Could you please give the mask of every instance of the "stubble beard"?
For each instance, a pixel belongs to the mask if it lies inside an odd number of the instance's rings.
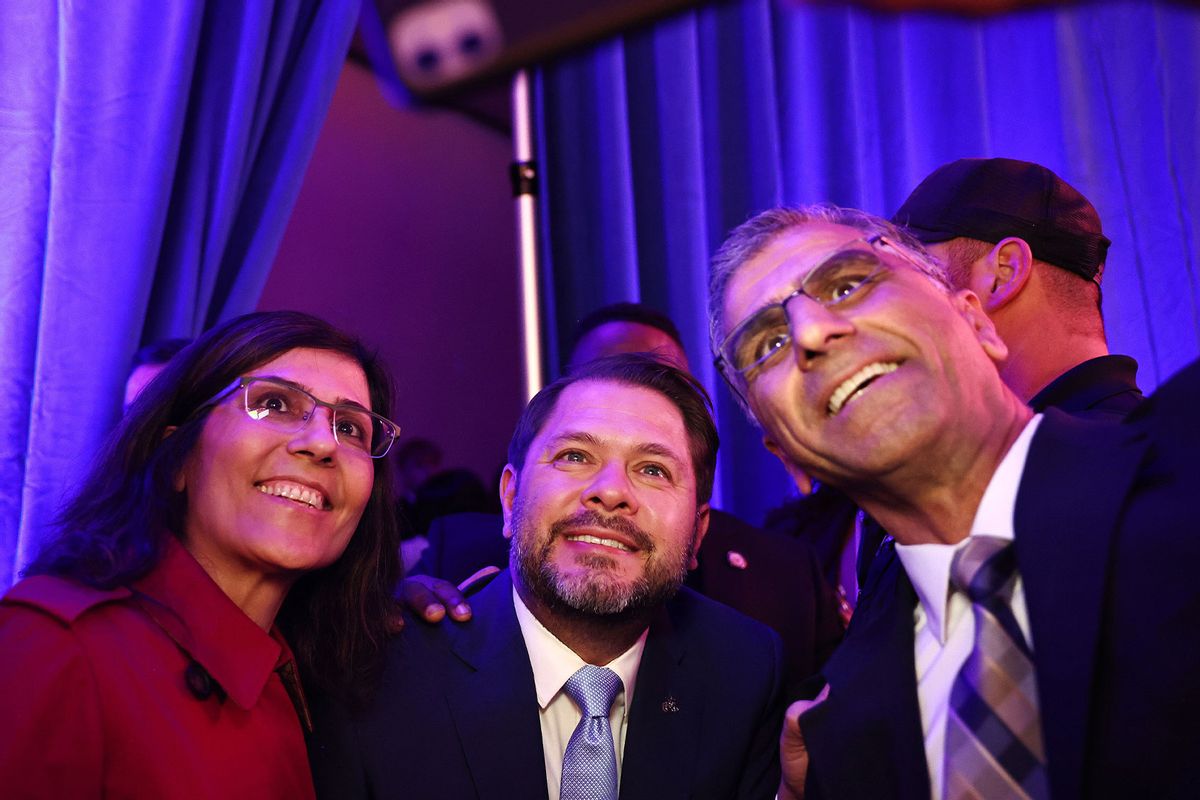
[[[621,619],[635,617],[661,605],[675,595],[686,578],[696,538],[695,527],[688,545],[677,558],[655,557],[658,548],[651,537],[628,520],[588,510],[554,522],[546,534],[539,536],[518,497],[513,505],[514,531],[511,548],[511,560],[522,584],[543,604],[556,613],[579,617]],[[568,529],[579,526],[600,527],[620,532],[634,541],[646,562],[641,576],[631,581],[621,577],[616,559],[599,553],[579,556],[576,563],[587,569],[569,574],[562,573],[551,558],[555,541],[562,538]]]

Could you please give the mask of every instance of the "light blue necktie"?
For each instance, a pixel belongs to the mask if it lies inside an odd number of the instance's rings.
[[[564,685],[564,690],[582,711],[582,717],[571,737],[564,755],[560,788],[560,800],[616,800],[618,793],[616,761],[614,743],[608,717],[612,704],[623,685],[620,678],[608,668],[585,665],[570,677]]]

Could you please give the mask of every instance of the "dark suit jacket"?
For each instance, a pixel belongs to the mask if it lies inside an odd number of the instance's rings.
[[[512,581],[505,571],[474,598],[472,623],[429,626],[411,620],[390,647],[382,687],[366,712],[351,714],[326,698],[313,698],[314,730],[308,747],[319,797],[492,798],[499,800],[546,798],[546,778],[533,674],[512,603]],[[778,787],[778,738],[782,714],[779,638],[768,629],[685,589],[652,622],[638,673],[624,751],[620,794],[621,800],[683,798],[771,798]]]
[[[786,696],[793,697],[802,681],[816,672],[840,642],[843,629],[834,592],[820,575],[820,568],[810,547],[802,542],[764,532],[728,513],[712,510],[709,529],[698,554],[699,567],[688,575],[686,586],[771,627],[783,638]],[[430,545],[412,571],[416,574],[429,574],[459,583],[483,566],[508,564],[508,540],[502,536],[503,521],[498,515],[463,513],[434,520],[428,534]]]
[[[1195,408],[1200,395],[1199,362],[1181,372],[1123,423],[1081,421],[1049,409],[1033,440],[1017,497],[1014,545],[1026,593],[1052,795],[1057,800],[1085,797],[1200,797],[1200,771],[1193,765],[1200,735],[1200,592],[1195,573],[1200,557],[1200,529],[1190,500],[1200,482],[1196,456],[1200,440]],[[811,760],[808,784],[809,798],[929,798],[929,788],[915,682],[913,612],[917,597],[893,548],[877,557],[865,593],[842,646],[824,668],[831,691],[827,701],[804,715],[801,723]]]
[[[1121,355],[1105,355],[1085,361],[1066,371],[1031,398],[1028,405],[1040,412],[1052,407],[1083,418],[1120,420],[1135,410],[1145,399],[1136,382],[1138,364],[1133,358]]]

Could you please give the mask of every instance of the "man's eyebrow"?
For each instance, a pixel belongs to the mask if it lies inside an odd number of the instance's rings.
[[[272,374],[265,375],[254,375],[249,377],[261,379],[268,379],[303,391],[315,398],[316,395],[312,388],[281,376]],[[354,399],[342,397],[337,397],[332,401],[331,405],[346,405],[356,407],[365,410],[369,410],[366,406]]]
[[[547,442],[549,449],[569,444],[579,444],[597,447],[603,446],[603,441],[595,435],[585,431],[566,431],[554,437]],[[675,450],[664,444],[653,442],[645,442],[634,445],[635,453],[669,459],[679,463],[684,460]]]
[[[856,239],[844,244],[839,248],[822,256],[819,260],[812,264],[795,283],[793,291],[801,288],[804,282],[808,280],[811,276],[823,268],[839,266],[844,263],[859,259],[866,255],[874,255],[869,249],[857,246],[864,243],[864,239]]]
[[[660,457],[679,462],[685,461],[676,451],[666,445],[654,442],[641,443],[635,448],[637,452],[647,455]]]
[[[556,447],[568,444],[584,444],[598,447],[601,443],[600,439],[594,435],[585,431],[564,431],[551,439],[546,443],[550,447]]]

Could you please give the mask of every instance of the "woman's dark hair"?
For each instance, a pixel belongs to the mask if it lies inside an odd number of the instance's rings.
[[[298,312],[278,311],[247,314],[211,329],[175,356],[165,370],[139,396],[105,444],[81,488],[56,519],[58,534],[25,571],[26,575],[53,573],[98,588],[111,588],[136,581],[158,565],[168,536],[182,537],[187,495],[175,489],[175,480],[201,433],[210,410],[203,405],[239,378],[292,349],[309,348],[343,353],[360,365],[366,377],[373,411],[389,416],[393,389],[383,363],[358,341],[313,316]],[[344,553],[334,564],[302,576],[292,587],[276,620],[292,648],[306,677],[319,687],[356,697],[372,684],[380,664],[382,648],[395,613],[392,592],[400,576],[397,527],[393,509],[388,458],[373,459],[374,481],[365,511]]]

